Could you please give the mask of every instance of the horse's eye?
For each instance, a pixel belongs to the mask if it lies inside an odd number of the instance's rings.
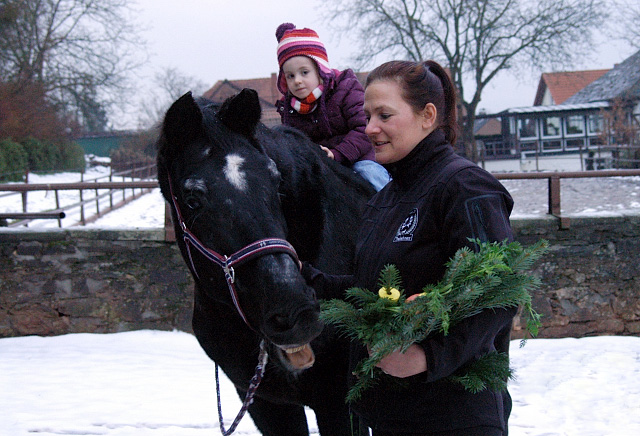
[[[199,199],[192,195],[190,195],[185,198],[185,202],[188,208],[195,210],[199,209],[202,205]]]

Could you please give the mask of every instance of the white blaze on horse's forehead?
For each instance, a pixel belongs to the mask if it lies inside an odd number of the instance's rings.
[[[247,190],[247,186],[246,173],[241,170],[242,165],[244,161],[244,158],[237,154],[230,154],[226,156],[226,164],[223,170],[226,178],[230,184],[239,190],[243,192]]]

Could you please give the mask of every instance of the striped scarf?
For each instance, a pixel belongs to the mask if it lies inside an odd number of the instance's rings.
[[[291,98],[291,105],[295,110],[301,114],[307,114],[315,110],[318,100],[321,96],[323,92],[323,85],[320,85],[312,91],[305,99],[299,100],[294,97]]]

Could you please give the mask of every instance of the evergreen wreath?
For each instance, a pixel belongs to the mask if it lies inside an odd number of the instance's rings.
[[[522,306],[522,316],[526,321],[526,329],[531,337],[537,336],[541,316],[532,308],[530,292],[540,286],[540,280],[527,272],[548,249],[548,242],[542,239],[527,249],[517,242],[484,242],[469,239],[480,248],[475,252],[466,247],[459,249],[446,265],[447,269],[442,280],[436,284],[425,286],[418,297],[409,302],[403,292],[399,271],[395,265],[386,265],[380,273],[379,284],[380,288],[377,294],[363,288],[351,288],[347,290],[345,300],[332,299],[321,302],[321,318],[324,322],[335,325],[341,333],[368,346],[370,356],[359,362],[354,373],[358,379],[347,394],[347,403],[357,400],[363,391],[378,381],[382,371],[376,365],[387,355],[397,350],[404,352],[414,343],[419,342],[436,333],[448,334],[450,329],[464,319],[475,315],[486,309],[496,309]],[[499,391],[506,390],[508,380],[514,377],[505,353],[491,352],[462,368],[447,379],[460,384],[466,389],[475,393],[488,389]]]

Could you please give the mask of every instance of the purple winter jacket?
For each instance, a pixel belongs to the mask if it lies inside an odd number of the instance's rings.
[[[314,142],[332,150],[335,160],[344,165],[350,166],[357,161],[364,160],[375,160],[375,155],[372,144],[364,132],[366,125],[366,119],[363,108],[364,100],[364,89],[351,69],[342,71],[334,70],[336,74],[334,79],[330,79],[329,85],[325,84],[325,88],[318,107],[312,112],[308,114],[300,114],[291,107],[289,94],[276,102],[277,109],[280,114],[283,124],[296,128],[304,132]]]

